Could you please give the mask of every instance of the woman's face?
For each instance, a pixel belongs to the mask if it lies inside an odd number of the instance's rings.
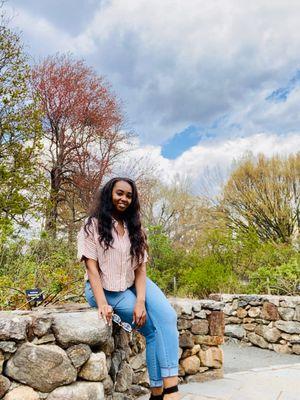
[[[124,181],[117,181],[114,185],[112,191],[112,202],[116,211],[121,212],[123,212],[128,208],[132,201],[132,188],[130,184]]]

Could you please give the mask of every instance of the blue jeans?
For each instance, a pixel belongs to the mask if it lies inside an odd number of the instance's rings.
[[[141,327],[136,329],[146,338],[146,360],[151,387],[158,387],[163,385],[163,378],[178,375],[179,343],[179,333],[177,329],[177,314],[162,291],[148,276],[146,279],[146,296],[145,300],[146,314],[146,323]],[[132,325],[133,317],[133,312],[136,300],[136,292],[135,285],[133,285],[124,291],[117,292],[104,289],[104,291],[108,304],[112,306],[114,312],[120,316],[123,321]],[[90,283],[87,281],[85,287],[85,295],[88,302],[91,307],[97,307]]]

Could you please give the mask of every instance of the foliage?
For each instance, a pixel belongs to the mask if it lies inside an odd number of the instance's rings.
[[[219,263],[214,256],[203,257],[196,248],[191,251],[187,251],[181,247],[175,246],[164,232],[161,226],[151,226],[149,230],[150,260],[148,271],[148,276],[152,279],[166,292],[170,294],[187,295],[202,297],[207,296],[210,292],[222,290],[231,287],[236,286],[236,280],[229,266]],[[176,287],[174,284],[175,279]]]
[[[208,230],[204,234],[204,239],[196,244],[202,255],[206,255],[213,256],[217,262],[226,265],[230,265],[235,274],[241,279],[247,279],[249,273],[256,270],[260,267],[269,266],[274,267],[290,260],[298,252],[295,248],[287,243],[275,242],[271,240],[267,241],[262,241],[254,228],[247,231],[240,230],[234,231],[221,225],[220,227]]]
[[[102,77],[97,75],[95,71],[89,67],[81,60],[77,60],[69,55],[55,55],[47,58],[33,68],[32,77],[32,84],[41,101],[41,105],[44,111],[43,126],[43,138],[46,144],[43,156],[43,166],[49,180],[49,193],[46,212],[46,229],[56,238],[58,223],[68,228],[69,233],[74,228],[74,223],[82,218],[83,210],[87,209],[95,192],[101,183],[105,174],[109,173],[116,157],[122,152],[121,147],[127,139],[127,134],[121,131],[123,120],[118,100]]]
[[[4,236],[12,233],[13,224],[28,226],[26,219],[28,214],[33,215],[39,211],[42,200],[40,189],[42,182],[42,176],[39,171],[37,155],[41,147],[40,135],[41,131],[39,106],[37,100],[32,94],[30,88],[30,72],[26,57],[23,51],[19,36],[11,31],[1,20],[0,25],[0,230]]]
[[[285,243],[293,243],[299,234],[300,224],[299,216],[300,208],[300,151],[296,154],[291,154],[287,158],[276,156],[268,158],[261,154],[257,159],[251,158],[242,161],[232,173],[224,189],[222,203],[222,207],[227,216],[229,225],[234,229],[242,230],[246,232],[250,229],[254,229],[261,240],[265,241],[270,240],[279,241]]]
[[[300,256],[293,258],[288,262],[275,267],[271,266],[266,266],[260,267],[255,271],[250,274],[250,280],[248,288],[248,292],[259,293],[266,293],[278,295],[294,295],[299,294],[300,290]]]
[[[201,258],[198,252],[195,251],[185,257],[181,266],[182,273],[179,281],[180,293],[185,293],[202,298],[207,297],[210,293],[217,292],[236,292],[239,285],[238,284],[237,278],[233,273],[229,265],[218,263],[214,257],[209,257]]]
[[[254,230],[247,232],[240,232],[235,236],[230,229],[216,228],[208,230],[203,234],[205,239],[197,242],[193,248],[188,250],[177,246],[164,232],[161,226],[149,226],[150,262],[148,268],[148,276],[152,279],[167,293],[188,296],[206,297],[210,292],[248,292],[254,289],[253,273],[258,270],[274,270],[283,264],[289,265],[297,255],[297,251],[291,245],[270,241],[262,242]],[[267,293],[266,285],[258,286],[259,293]],[[176,282],[176,287],[174,287],[174,278]]]
[[[27,308],[25,293],[25,289],[40,287],[44,293],[45,300],[44,304],[53,303],[60,301],[66,301],[71,298],[77,300],[81,298],[83,289],[83,277],[84,269],[75,260],[75,255],[76,251],[75,247],[64,241],[51,239],[47,234],[43,234],[41,239],[37,240],[33,240],[28,243],[22,238],[2,244],[1,248],[0,271],[0,305],[2,309],[16,307]]]
[[[174,247],[169,237],[165,234],[161,226],[148,226],[148,241],[150,249],[150,261],[147,270],[148,276],[156,282],[161,289],[169,293],[174,289],[174,277],[177,278],[180,273],[180,264],[183,254],[183,250]]]

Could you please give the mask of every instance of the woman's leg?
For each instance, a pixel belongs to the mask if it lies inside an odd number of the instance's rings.
[[[156,356],[156,347],[155,328],[147,312],[146,318],[146,322],[144,326],[137,329],[146,339],[146,360],[150,383],[150,389],[153,394],[158,394],[162,392],[163,382],[158,362]],[[116,292],[104,290],[107,301],[112,307],[115,313],[118,314],[123,321],[131,324],[133,319],[133,312],[136,301],[136,295],[130,290],[128,289],[122,292]],[[90,284],[87,281],[85,289],[86,298],[89,304],[93,307],[97,307]]]
[[[157,352],[156,354],[160,365],[161,375],[164,379],[164,386],[169,387],[178,384],[178,370],[179,348],[179,333],[177,327],[177,314],[162,291],[148,276],[146,279],[146,306],[147,312],[155,327],[156,332]],[[136,295],[136,290],[133,285],[130,289]],[[173,395],[167,395],[171,397],[165,397],[171,399]]]

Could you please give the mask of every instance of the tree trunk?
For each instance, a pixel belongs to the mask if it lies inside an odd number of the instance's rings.
[[[49,199],[48,206],[45,229],[50,235],[55,240],[57,236],[57,227],[58,209],[59,197],[60,179],[59,168],[57,167],[51,170],[51,182],[50,195]]]

